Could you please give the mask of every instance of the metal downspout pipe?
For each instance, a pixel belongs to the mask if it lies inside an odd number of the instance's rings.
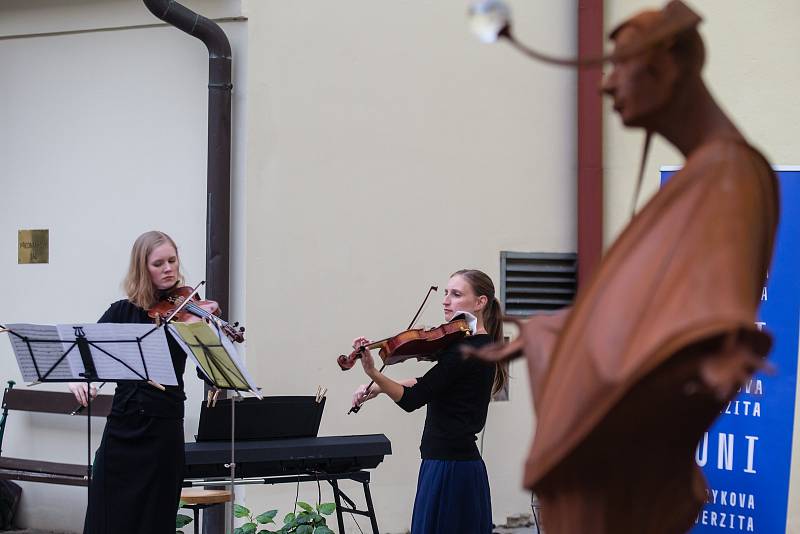
[[[206,298],[219,302],[222,318],[227,318],[230,302],[229,294],[230,288],[230,190],[232,71],[232,54],[229,41],[223,30],[213,21],[194,12],[172,0],[143,0],[146,7],[158,18],[200,40],[206,45],[209,54],[207,192],[206,245]],[[203,532],[225,532],[225,508],[212,507],[204,513]]]
[[[209,56],[208,142],[207,181],[206,262],[206,299],[218,301],[224,319],[229,309],[230,261],[230,186],[231,130],[232,66],[232,54],[229,41],[223,30],[213,21],[194,12],[173,0],[143,0],[146,7],[158,18],[200,40],[207,46]]]

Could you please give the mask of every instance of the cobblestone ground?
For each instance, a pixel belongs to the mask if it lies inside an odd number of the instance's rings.
[[[497,527],[493,530],[493,534],[543,534],[534,525],[529,527],[513,528]],[[16,530],[4,531],[10,534],[76,534],[76,533],[60,531],[29,529],[14,529]],[[187,532],[191,531],[188,529],[183,529]]]
[[[498,527],[494,530],[494,534],[537,534],[535,527],[519,528],[510,529]],[[73,533],[45,530],[24,529],[20,530],[5,531],[11,534],[75,534]]]

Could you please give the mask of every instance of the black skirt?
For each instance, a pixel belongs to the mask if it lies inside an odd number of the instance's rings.
[[[150,417],[145,415],[134,414],[121,416],[108,416],[102,440],[95,457],[84,534],[173,534],[184,472],[183,419]]]

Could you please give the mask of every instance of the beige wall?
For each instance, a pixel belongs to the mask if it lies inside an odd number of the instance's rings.
[[[744,0],[706,0],[690,2],[705,19],[700,28],[706,44],[707,58],[705,77],[711,91],[754,146],[760,148],[772,163],[778,165],[797,165],[800,161],[796,143],[800,136],[800,109],[797,105],[797,88],[800,83],[798,60],[800,56],[800,42],[797,38],[796,24],[800,18],[800,4],[795,0],[772,0],[768,2],[751,2]],[[605,195],[605,227],[606,245],[610,243],[628,221],[643,137],[641,132],[624,131],[607,105],[605,128]],[[647,166],[642,198],[649,197],[658,188],[659,166],[682,164],[683,157],[662,139],[656,137]],[[793,456],[787,533],[800,534],[800,455]],[[609,28],[632,13],[654,4],[645,1],[618,0],[607,2],[606,21]],[[794,452],[800,450],[800,433],[795,430]],[[800,411],[795,409],[796,419]]]
[[[1,8],[4,15],[0,18],[0,34],[3,38],[14,37],[18,38],[53,33],[107,31],[112,29],[133,28],[148,26],[165,26],[162,22],[153,16],[141,0],[3,0]],[[207,17],[215,19],[227,19],[241,16],[241,0],[189,0],[181,3]]]
[[[402,532],[409,527],[419,461],[418,449],[425,410],[408,415],[382,397],[355,415],[346,416],[352,391],[366,378],[359,368],[343,374],[334,361],[359,333],[377,339],[405,328],[430,284],[445,285],[449,273],[463,267],[478,267],[498,281],[499,251],[575,251],[574,193],[575,73],[528,62],[505,45],[483,46],[468,33],[464,0],[409,2],[359,0],[345,3],[254,1],[244,3],[250,30],[249,55],[247,214],[248,364],[269,394],[312,394],[320,383],[330,388],[322,434],[384,433],[392,440],[393,453],[373,474],[373,492],[382,532]],[[520,489],[520,471],[530,438],[532,420],[525,365],[520,362],[512,368],[511,402],[491,406],[483,451],[490,474],[495,521],[504,523],[506,515],[529,511],[530,495]],[[519,32],[556,51],[575,52],[575,1],[547,6],[515,1]],[[295,488],[247,488],[247,500],[257,508],[291,508]],[[387,370],[393,378],[419,375],[428,368],[425,364],[404,363]],[[439,293],[422,318],[426,324],[438,324],[442,319]],[[301,498],[316,499],[316,487],[301,488]],[[357,531],[348,516],[348,533]]]
[[[499,250],[574,251],[573,199],[574,74],[528,63],[506,48],[480,46],[467,32],[462,1],[415,4],[360,2],[337,6],[249,2],[242,13],[237,2],[217,3],[198,0],[186,5],[224,20],[245,15],[252,21],[223,23],[234,43],[235,75],[232,315],[248,325],[248,358],[253,374],[268,394],[311,393],[319,382],[329,387],[329,407],[323,422],[322,434],[387,433],[396,451],[374,475],[373,492],[383,530],[399,533],[408,527],[415,484],[423,412],[407,416],[381,399],[356,416],[345,417],[351,392],[364,376],[340,373],[333,360],[359,332],[376,337],[403,328],[430,283],[445,284],[448,273],[463,266],[479,267],[498,279]],[[13,305],[4,321],[92,321],[115,298],[132,238],[155,225],[176,236],[192,279],[202,278],[205,167],[205,50],[196,40],[159,24],[133,0],[71,2],[34,0],[4,2],[0,19],[0,58],[12,82],[4,84],[2,145],[4,166],[2,297]],[[492,407],[484,451],[491,474],[496,519],[528,510],[529,496],[519,489],[521,465],[530,436],[532,419],[524,365],[513,366],[512,401]],[[77,462],[83,460],[83,431],[67,421],[14,414],[3,446],[5,454]],[[86,494],[80,489],[26,484],[20,522],[29,526],[79,531]],[[574,1],[543,19],[527,5],[517,6],[519,24],[557,50],[573,51]],[[13,255],[17,228],[51,229],[51,264],[44,266],[17,266]],[[288,509],[294,500],[291,488],[248,489],[247,504]],[[195,431],[200,385],[188,378],[187,438]],[[42,311],[38,304],[54,293],[72,295],[70,284],[80,285],[80,298]],[[166,215],[153,190],[190,208],[178,221]],[[8,347],[3,347],[4,375],[19,380]],[[440,322],[439,294],[422,319],[427,324]],[[61,204],[78,186],[84,194],[70,211]],[[426,365],[404,364],[394,374],[423,374]],[[304,498],[313,500],[314,488],[303,488]]]
[[[800,80],[798,65],[800,42],[796,37],[796,23],[800,18],[800,4],[794,0],[773,0],[769,2],[749,2],[745,0],[705,0],[691,3],[704,18],[700,28],[706,44],[707,56],[705,79],[720,104],[753,144],[762,150],[774,164],[790,165],[798,163],[796,143],[800,130],[795,88]],[[630,207],[643,139],[641,131],[624,130],[607,101],[605,126],[606,204],[605,233],[608,245],[630,218]],[[658,136],[654,141],[646,169],[642,200],[652,194],[658,186],[660,165],[679,165],[683,160],[682,156]],[[642,0],[608,1],[605,16],[607,28],[611,28],[629,15],[655,4]]]
[[[171,234],[179,244],[184,267],[192,282],[205,278],[205,228],[207,53],[203,44],[167,26],[141,27],[159,22],[138,2],[117,0],[77,1],[26,1],[0,3],[0,62],[3,72],[0,99],[0,300],[5,304],[0,322],[31,322],[47,324],[96,321],[111,302],[123,297],[120,286],[133,239],[143,232],[157,227]],[[2,448],[3,456],[81,463],[86,459],[86,421],[55,416],[11,412]],[[76,532],[82,531],[86,489],[24,482],[18,524],[45,529]],[[50,229],[50,263],[45,265],[17,265],[17,229],[42,228]],[[231,316],[243,313],[241,284],[244,266],[240,245],[243,225],[234,220],[234,299]],[[188,371],[186,437],[191,440],[196,430],[202,383]],[[11,378],[24,388],[6,337],[0,338],[0,382]],[[241,150],[234,155],[234,210],[240,213],[243,161]],[[188,4],[198,9],[213,8],[219,16],[238,16],[235,6],[204,0]],[[224,23],[236,50],[247,36],[244,23]],[[93,419],[93,449],[99,442],[104,420]],[[38,387],[65,390],[64,385],[47,385]],[[238,114],[235,121],[242,126],[245,118]],[[245,78],[237,68],[236,82]],[[113,393],[113,383],[101,392]],[[235,106],[243,110],[238,93]]]
[[[213,17],[249,19],[223,24],[233,42],[235,62],[232,316],[248,326],[247,365],[267,394],[312,394],[320,383],[330,388],[322,435],[385,433],[392,441],[393,453],[373,474],[373,493],[382,532],[397,533],[409,528],[424,411],[406,414],[382,397],[356,415],[345,416],[352,390],[365,379],[359,368],[343,374],[333,361],[357,334],[378,338],[404,328],[430,284],[445,285],[448,273],[465,266],[481,268],[498,281],[499,251],[575,251],[574,165],[575,72],[529,62],[504,45],[482,46],[468,34],[463,0],[311,2],[193,0],[185,4]],[[161,26],[136,0],[9,0],[0,4],[0,62],[5,70],[0,93],[0,181],[5,189],[0,201],[0,297],[10,304],[2,321],[93,321],[115,297],[132,238],[156,225],[175,235],[194,281],[204,272],[205,97],[205,47],[179,31]],[[738,0],[708,0],[701,5],[709,52],[708,81],[745,133],[778,164],[796,164],[791,151],[798,123],[789,99],[797,78],[797,42],[791,36],[800,9],[794,0],[751,3]],[[534,426],[524,361],[512,364],[511,401],[491,406],[483,450],[490,475],[495,522],[529,509],[529,495],[520,489],[520,472]],[[9,423],[3,454],[79,462],[83,457],[82,429],[61,420],[16,415]],[[642,136],[624,131],[610,114],[606,121],[606,242],[626,223]],[[512,1],[518,36],[535,46],[567,55],[575,51],[577,2],[535,3]],[[84,506],[83,490],[27,484],[22,514],[25,525],[79,530]],[[46,266],[17,266],[14,253],[17,228],[51,228],[51,263]],[[293,487],[249,487],[242,496],[253,509],[292,508]],[[680,157],[658,141],[648,164],[646,193],[655,191],[659,165],[680,163]],[[201,385],[188,374],[187,438],[195,431]],[[154,189],[191,207],[181,218],[166,217],[150,191]],[[608,1],[606,17],[609,26],[646,3],[632,1]],[[389,369],[392,377],[419,376],[428,365],[408,362]],[[2,377],[18,378],[8,347],[0,343]],[[441,322],[439,293],[421,319],[426,325]],[[70,211],[62,203],[78,186],[84,195]],[[70,297],[44,310],[39,304],[55,294]],[[316,487],[300,487],[301,499],[316,500]],[[348,516],[348,532],[358,531]]]

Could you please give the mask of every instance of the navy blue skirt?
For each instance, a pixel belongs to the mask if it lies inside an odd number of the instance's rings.
[[[483,459],[466,461],[448,460],[423,460],[420,469],[412,519],[411,534],[440,534],[449,532],[463,534],[492,534],[491,502],[487,471]]]

